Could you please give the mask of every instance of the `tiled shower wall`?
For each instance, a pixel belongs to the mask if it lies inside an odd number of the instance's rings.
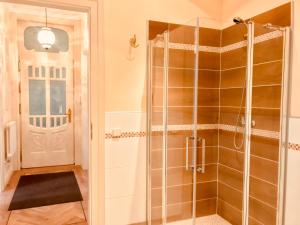
[[[241,224],[242,211],[242,196],[244,159],[243,150],[235,150],[233,143],[234,128],[239,110],[243,90],[246,67],[246,56],[245,35],[247,31],[245,25],[236,25],[223,30],[200,28],[199,76],[198,115],[198,136],[206,139],[207,149],[206,156],[207,170],[205,174],[199,174],[197,186],[197,216],[209,215],[217,213],[234,224]],[[277,199],[279,144],[277,136],[279,132],[282,65],[282,51],[283,41],[281,36],[275,34],[262,42],[255,44],[254,51],[253,103],[252,112],[253,120],[257,121],[255,127],[257,135],[253,135],[251,141],[250,216],[251,223],[275,224],[276,219]],[[168,221],[187,219],[191,217],[192,183],[191,172],[185,172],[185,137],[191,135],[191,128],[179,125],[192,125],[193,97],[194,55],[192,49],[180,48],[173,49],[170,44],[169,57],[169,102],[168,111],[169,119],[168,124],[172,125],[168,134],[168,177]],[[161,167],[162,132],[156,132],[153,140],[152,159],[152,215],[154,221],[160,223],[161,215]],[[162,125],[162,84],[163,49],[155,49],[154,62],[153,125]],[[190,27],[151,22],[150,27],[150,39],[169,28],[170,33],[170,43],[194,44],[194,29]],[[290,25],[290,3],[253,18],[254,22],[263,23],[269,22],[284,26]],[[255,29],[255,36],[269,32],[260,27]],[[237,144],[241,144],[241,134],[237,134]],[[197,154],[201,157],[201,147]],[[198,162],[202,162],[199,156]]]
[[[251,142],[250,175],[250,194],[249,217],[250,223],[276,224],[277,206],[278,202],[277,195],[278,191],[279,157],[279,142],[281,99],[281,95],[283,55],[283,38],[280,32],[273,32],[264,28],[260,24],[255,24],[255,33],[253,78],[252,99],[252,120],[256,122],[253,128],[260,134],[252,135]],[[243,177],[243,150],[236,150],[233,145],[234,131],[228,131],[220,130],[218,178],[218,213],[229,221],[234,224],[241,224],[242,213]],[[246,70],[247,51],[245,46],[233,50],[221,53],[221,94],[220,123],[222,128],[225,125],[231,125],[235,126],[239,111]],[[290,26],[290,4],[286,4],[278,8],[252,18],[254,22],[263,24],[270,23],[285,26]],[[240,43],[245,40],[245,35],[246,29],[242,25],[230,27],[222,31],[222,46],[230,45]],[[267,33],[270,34],[264,41],[259,42],[259,37]],[[241,135],[238,135],[237,144],[241,143]]]
[[[170,128],[168,134],[168,154],[167,158],[168,162],[167,183],[167,217],[168,222],[191,218],[192,214],[192,172],[185,170],[185,137],[192,135],[191,130],[179,127],[182,125],[191,125],[193,122],[193,111],[194,55],[193,49],[182,49],[170,48],[169,51],[168,114],[168,124],[175,129]],[[219,107],[219,86],[220,53],[201,52],[199,59],[199,113],[200,123],[215,125],[218,121]],[[203,129],[199,130],[199,135],[207,140],[208,155],[207,158],[206,173],[198,176],[197,190],[199,190],[197,197],[197,203],[198,207],[197,216],[202,216],[216,213],[217,192],[217,164],[218,130],[216,126],[214,129]],[[152,220],[153,224],[161,224],[162,198],[162,131],[153,132],[152,151],[152,163],[151,167],[152,175]],[[153,83],[153,103],[152,126],[162,126],[163,60],[163,48],[154,48]],[[190,27],[174,25],[170,24],[168,29],[170,30],[170,42],[190,45],[194,45],[194,28]],[[200,31],[200,45],[214,44],[218,48],[220,44],[220,31],[211,29],[202,28]]]

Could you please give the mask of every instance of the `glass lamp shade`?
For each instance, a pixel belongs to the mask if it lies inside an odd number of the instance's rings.
[[[55,35],[50,28],[46,27],[43,27],[38,33],[37,37],[38,41],[44,49],[48,49],[52,47],[52,46],[55,42]]]

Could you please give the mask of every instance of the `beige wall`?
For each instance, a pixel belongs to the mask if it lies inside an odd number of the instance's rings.
[[[220,6],[221,0],[205,1],[189,0],[149,0],[145,1],[135,0],[126,1],[112,0],[104,0],[104,24],[105,46],[106,100],[106,111],[146,111],[146,70],[147,60],[146,56],[147,52],[147,20],[155,20],[182,24],[190,20],[199,16],[201,19],[201,26],[208,27],[220,27],[220,12],[221,8],[215,6]],[[132,52],[133,59],[129,60],[129,40],[135,33],[137,36],[137,40],[140,46]]]
[[[300,87],[299,89],[300,83],[300,63],[299,65],[300,59],[300,0],[295,0],[294,9],[295,9],[294,14],[294,26],[293,47],[293,61],[292,70],[291,91],[291,107],[290,116],[293,117],[300,117],[300,106],[299,102],[300,94]]]
[[[1,10],[0,15],[0,25],[2,34],[0,38],[0,46],[1,51],[0,56],[0,93],[1,91],[0,98],[0,116],[1,114],[0,129],[1,135],[0,142],[1,160],[0,164],[2,164],[1,173],[2,184],[6,185],[9,180],[12,173],[18,164],[18,154],[15,154],[13,158],[8,161],[4,160],[5,154],[5,145],[4,143],[6,124],[11,121],[17,121],[17,125],[19,120],[18,105],[19,100],[18,97],[18,85],[19,81],[18,74],[18,60],[17,37],[17,22],[16,17],[13,13],[8,13],[3,5],[0,5]],[[18,147],[18,153],[19,151],[19,145]],[[0,187],[4,189],[4,186]],[[19,125],[18,128],[19,131]]]

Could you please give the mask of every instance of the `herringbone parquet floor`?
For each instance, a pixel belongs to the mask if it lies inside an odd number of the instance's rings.
[[[88,181],[88,172],[83,170],[78,166],[60,166],[56,167],[42,168],[29,169],[25,169],[14,173],[10,182],[6,188],[5,192],[0,193],[0,225],[87,225],[87,221]],[[83,197],[83,202],[75,202],[41,207],[10,211],[12,212],[7,211],[9,205],[20,176],[24,174],[37,174],[44,173],[61,172],[64,171],[74,171]]]

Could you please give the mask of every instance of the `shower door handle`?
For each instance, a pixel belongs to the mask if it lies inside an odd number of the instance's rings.
[[[206,157],[206,143],[204,138],[200,138],[198,139],[199,143],[201,141],[202,152],[202,156],[201,167],[197,167],[197,172],[201,173],[205,173],[205,169]]]
[[[206,156],[206,142],[204,138],[201,139],[202,145],[202,163],[201,172],[204,173],[205,173]]]
[[[185,162],[186,166],[185,164],[186,171],[189,171],[190,167],[189,164],[189,141],[194,139],[194,137],[186,137],[186,164]]]

